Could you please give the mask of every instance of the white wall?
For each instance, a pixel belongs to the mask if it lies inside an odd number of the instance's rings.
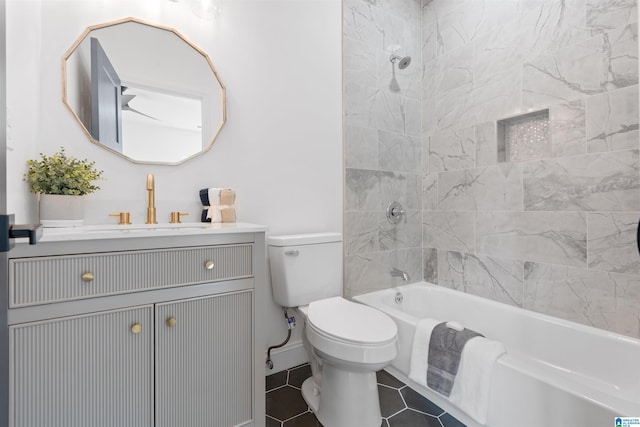
[[[9,0],[7,5],[8,155],[7,185],[8,212],[15,212],[18,224],[37,220],[34,198],[22,180],[26,159],[35,158],[39,152],[52,153],[63,145],[72,156],[93,159],[106,177],[101,190],[92,196],[84,218],[89,223],[107,223],[113,221],[107,214],[123,210],[130,211],[134,222],[143,223],[146,201],[145,178],[150,171],[156,175],[156,203],[159,221],[167,221],[171,210],[188,210],[190,222],[199,220],[198,190],[205,187],[226,186],[236,188],[239,221],[264,224],[271,227],[271,234],[311,231],[342,230],[341,0],[235,0],[225,2],[222,18],[214,23],[193,16],[187,0],[175,3],[164,0],[105,0],[43,1]],[[180,166],[153,166],[133,164],[90,143],[61,100],[61,57],[88,25],[131,16],[174,27],[209,54],[227,91],[228,120],[212,149],[203,155]],[[272,301],[267,301],[268,343],[280,342],[286,332],[281,313]]]

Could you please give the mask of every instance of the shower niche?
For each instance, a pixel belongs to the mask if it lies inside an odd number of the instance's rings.
[[[516,162],[532,160],[551,157],[551,142],[549,124],[549,109],[537,111],[524,114],[497,121],[497,158],[498,162]]]

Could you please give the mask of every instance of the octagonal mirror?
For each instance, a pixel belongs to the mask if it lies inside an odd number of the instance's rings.
[[[162,164],[179,164],[210,149],[226,120],[225,90],[208,55],[174,29],[149,23],[133,18],[120,20],[88,27],[63,57],[63,101],[73,114],[91,142],[95,143],[109,151],[137,163]]]

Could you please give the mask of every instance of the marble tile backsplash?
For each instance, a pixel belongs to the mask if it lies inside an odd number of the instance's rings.
[[[344,0],[345,187],[345,295],[350,296],[403,283],[388,273],[393,266],[409,272],[413,281],[425,280],[508,304],[640,338],[640,259],[636,246],[636,232],[640,211],[640,171],[637,0],[473,0]],[[538,112],[548,110],[546,147],[529,146],[531,155],[509,157],[508,148],[499,142],[499,121]],[[392,199],[403,203],[408,221],[393,226],[387,222],[383,211]],[[409,69],[391,68],[387,57],[393,52],[413,57]]]

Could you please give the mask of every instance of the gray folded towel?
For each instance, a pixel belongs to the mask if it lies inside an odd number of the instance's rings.
[[[435,326],[432,331],[429,346],[427,377],[427,386],[445,396],[449,397],[456,376],[458,371],[460,360],[465,344],[472,338],[483,335],[468,329],[464,329],[461,331],[449,328],[444,322]]]

